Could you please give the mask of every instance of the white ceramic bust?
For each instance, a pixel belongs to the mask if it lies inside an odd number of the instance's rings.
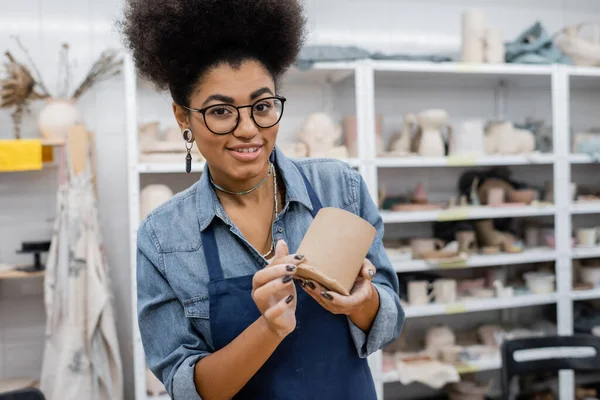
[[[334,157],[343,158],[348,156],[348,152],[346,146],[336,146],[336,142],[342,137],[342,129],[340,125],[336,123],[327,113],[321,112],[310,114],[304,122],[298,135],[300,140],[307,145],[310,157]]]

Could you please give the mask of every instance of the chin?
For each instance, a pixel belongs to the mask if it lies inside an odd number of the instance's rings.
[[[265,166],[269,160],[261,158],[253,162],[241,164],[237,163],[231,163],[228,169],[228,174],[233,179],[240,181],[255,178],[255,177],[264,174]]]

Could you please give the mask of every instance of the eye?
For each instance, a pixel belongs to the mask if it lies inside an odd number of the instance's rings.
[[[211,108],[209,112],[211,116],[222,117],[227,116],[232,113],[231,112],[227,107],[213,107],[215,108]]]
[[[254,110],[258,112],[268,112],[273,106],[271,101],[265,100],[267,101],[263,101],[255,105]]]

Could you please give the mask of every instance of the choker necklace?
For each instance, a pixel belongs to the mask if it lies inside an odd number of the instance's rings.
[[[250,189],[248,190],[238,192],[230,191],[227,190],[221,187],[214,183],[211,176],[209,176],[211,185],[222,192],[234,195],[244,195],[252,192],[261,186],[273,172],[274,171],[274,167],[272,163],[271,162],[268,174],[256,185]]]

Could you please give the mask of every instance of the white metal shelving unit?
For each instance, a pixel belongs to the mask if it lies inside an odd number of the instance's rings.
[[[522,253],[474,256],[463,262],[453,263],[439,263],[414,260],[392,260],[397,272],[476,268],[499,265],[515,265],[542,262],[555,262],[557,285],[556,293],[545,295],[524,295],[511,298],[498,298],[446,305],[432,305],[405,308],[408,321],[421,317],[459,314],[553,304],[557,307],[557,323],[559,334],[567,335],[573,332],[573,301],[600,298],[600,289],[585,291],[573,291],[571,285],[571,260],[578,258],[600,257],[600,248],[584,249],[571,249],[571,215],[586,213],[600,213],[600,204],[572,204],[568,195],[572,164],[595,163],[590,157],[570,153],[569,83],[571,78],[600,80],[600,70],[562,66],[494,65],[465,65],[458,63],[429,63],[362,60],[349,63],[318,63],[309,71],[290,71],[286,79],[290,85],[321,84],[326,86],[353,79],[354,106],[357,119],[358,151],[356,157],[347,161],[361,173],[374,200],[378,200],[379,172],[396,168],[404,171],[437,168],[487,166],[546,166],[553,171],[555,204],[551,206],[503,208],[486,207],[420,212],[381,212],[385,226],[416,223],[491,218],[528,217],[553,217],[556,231],[556,245],[554,249],[542,248],[529,250]],[[376,115],[376,82],[392,82],[400,77],[414,84],[435,85],[443,86],[445,82],[471,87],[479,85],[491,86],[496,116],[503,116],[508,108],[505,93],[496,87],[498,82],[543,88],[551,93],[551,100],[554,152],[550,154],[536,154],[529,156],[500,156],[421,158],[417,157],[397,158],[377,157],[374,130]],[[137,104],[140,100],[136,85],[137,79],[132,61],[128,59],[125,72],[126,76],[128,128],[130,233],[132,293],[131,304],[133,315],[137,315],[135,271],[136,241],[139,211],[140,178],[146,174],[160,180],[160,174],[183,173],[184,164],[139,163],[137,142],[138,130]],[[145,361],[136,319],[133,319],[136,400],[146,399],[145,384]],[[376,352],[370,359],[380,399],[383,399],[384,383],[399,381],[392,372],[383,375],[381,371],[382,355]],[[560,372],[560,399],[573,399],[574,375],[569,372]],[[334,91],[324,91],[322,108],[334,111],[335,95]],[[470,367],[474,371],[499,369],[499,360],[494,360]],[[195,172],[201,171],[203,164],[193,166]],[[301,92],[308,96],[310,92]]]

